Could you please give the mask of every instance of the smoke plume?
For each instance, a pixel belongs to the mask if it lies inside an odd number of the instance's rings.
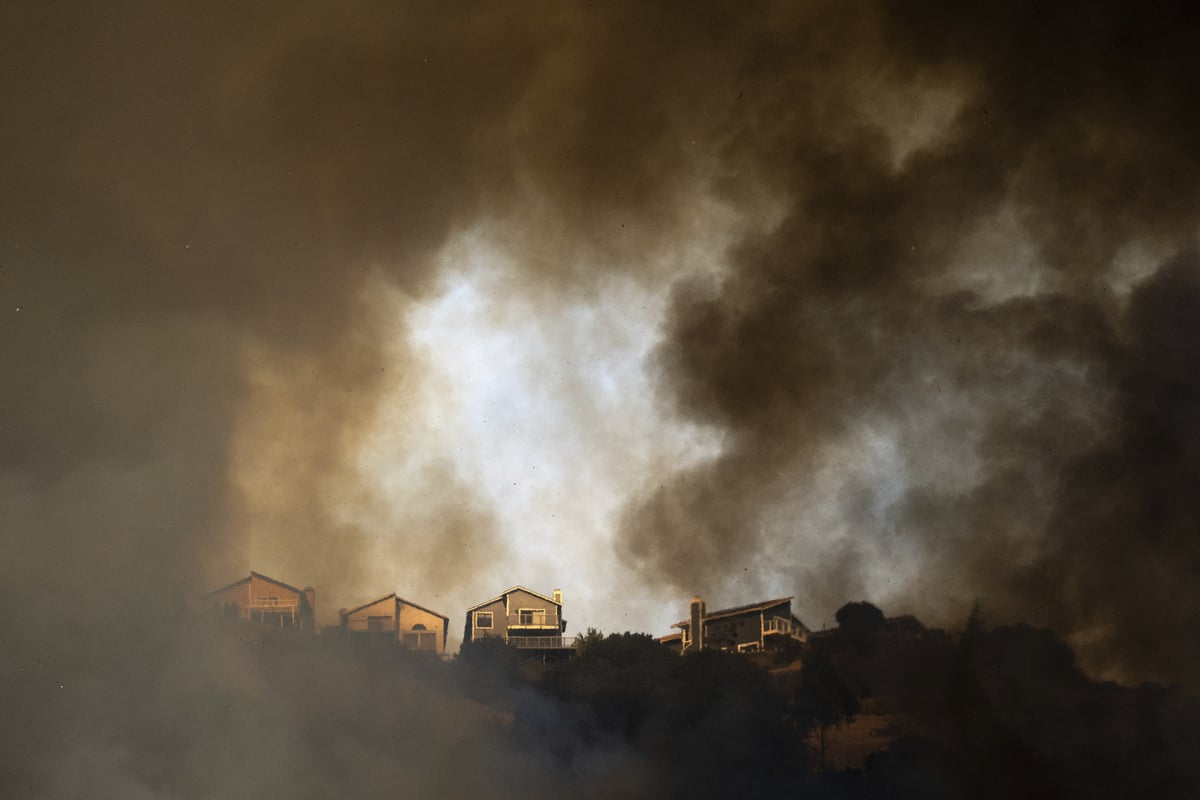
[[[109,714],[100,676],[162,662],[177,637],[170,620],[188,597],[244,573],[252,539],[326,598],[348,598],[367,559],[372,502],[355,464],[384,395],[421,378],[421,362],[391,340],[381,292],[418,300],[436,291],[441,249],[474,226],[489,225],[517,269],[512,291],[580,296],[615,276],[670,288],[670,306],[649,369],[671,411],[720,435],[719,456],[657,477],[629,502],[616,537],[632,585],[648,577],[709,595],[782,582],[820,614],[855,596],[879,596],[940,622],[961,619],[976,598],[996,616],[1053,625],[1099,674],[1196,684],[1197,460],[1197,214],[1200,201],[1197,24],[1184,3],[1147,10],[1119,1],[1077,9],[1039,4],[680,4],[407,6],[213,3],[191,8],[131,2],[96,6],[9,3],[0,13],[0,366],[0,487],[5,695],[28,723],[23,748],[47,746],[79,707]],[[450,464],[413,472],[424,554],[501,551],[490,506]],[[720,266],[662,275],[663,254],[688,248],[708,203],[729,210],[731,247],[712,256]],[[29,699],[73,680],[88,686],[70,702]],[[481,556],[456,577],[466,585]]]
[[[1119,4],[1089,13],[1002,3],[982,10],[897,8],[820,28],[858,27],[835,43],[807,41],[811,27],[765,35],[747,55],[737,88],[744,104],[729,144],[738,161],[769,175],[789,201],[779,226],[732,249],[729,273],[715,282],[679,285],[657,363],[680,412],[727,431],[723,455],[657,486],[627,515],[624,539],[638,560],[682,587],[721,586],[785,560],[806,600],[829,607],[858,594],[888,595],[936,620],[963,613],[975,597],[998,614],[1052,624],[1082,647],[1090,664],[1111,674],[1193,682],[1197,671],[1189,597],[1195,581],[1197,509],[1183,490],[1194,437],[1195,394],[1188,368],[1195,292],[1196,116],[1185,99],[1198,73],[1182,33],[1190,20],[1149,19]],[[845,533],[825,557],[805,554],[803,503],[779,504],[822,471],[843,467],[845,474],[837,501]],[[927,102],[955,106],[947,125],[922,141],[903,140],[904,116],[921,114],[919,101],[896,110],[885,93],[937,93]],[[918,573],[901,587],[881,586],[879,560]],[[880,95],[872,114],[848,104],[864,85]],[[1119,278],[1120,265],[1140,258],[1141,279],[1132,289]],[[872,442],[885,441],[890,456],[880,468]],[[847,460],[844,441],[865,442]],[[1165,253],[1166,264],[1146,263],[1148,253]]]

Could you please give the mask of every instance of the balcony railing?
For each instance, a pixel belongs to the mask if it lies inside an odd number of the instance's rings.
[[[299,601],[294,599],[262,598],[254,598],[245,607],[257,610],[273,610],[290,611],[298,608]]]
[[[559,625],[558,614],[548,612],[543,614],[519,613],[507,615],[507,627],[512,628],[546,628],[557,629]]]
[[[763,626],[763,634],[781,634],[798,638],[800,633],[800,627],[792,620],[779,617],[775,617],[764,621]]]
[[[575,637],[551,636],[509,636],[506,641],[520,649],[575,649]]]
[[[499,633],[492,633],[487,631],[475,630],[473,638],[476,640],[497,638],[503,640],[508,644],[519,649],[575,649],[576,637],[552,636],[509,636]]]

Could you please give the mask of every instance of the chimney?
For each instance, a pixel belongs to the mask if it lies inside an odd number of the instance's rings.
[[[304,588],[303,593],[315,620],[316,613],[315,610],[315,591],[313,587],[309,586]]]
[[[703,641],[704,635],[703,628],[705,613],[705,603],[699,595],[692,599],[690,606],[689,629],[691,641],[690,650],[699,651],[703,649]]]
[[[553,592],[553,601],[561,606],[563,601],[561,589],[554,589]]]

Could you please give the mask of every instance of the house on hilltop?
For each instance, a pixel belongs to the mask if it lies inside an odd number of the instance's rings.
[[[551,598],[521,586],[515,586],[493,598],[467,610],[463,643],[499,637],[509,644],[524,649],[545,651],[571,649],[574,645],[573,639],[563,637],[567,623],[562,617],[562,591],[555,589]]]
[[[711,649],[746,652],[776,649],[792,641],[805,642],[809,631],[791,611],[791,597],[782,598],[708,612],[704,601],[698,596],[691,601],[689,618],[672,625],[679,633],[662,637],[657,641],[682,653]]]
[[[276,628],[294,628],[310,632],[315,631],[315,591],[310,587],[300,589],[251,570],[249,576],[207,593],[200,598],[200,604],[225,617]]]
[[[341,631],[351,638],[367,638],[393,641],[411,649],[435,653],[439,655],[444,654],[450,618],[392,594],[385,596],[355,608],[339,612]]]

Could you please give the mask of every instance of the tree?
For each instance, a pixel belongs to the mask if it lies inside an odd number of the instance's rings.
[[[832,731],[840,728],[843,723],[852,722],[861,707],[857,694],[826,658],[814,655],[805,661],[801,671],[801,683],[793,695],[789,713],[795,723],[803,730],[815,735],[817,752],[822,770],[827,768],[827,753]]]
[[[864,632],[877,630],[883,627],[885,620],[884,614],[878,607],[867,601],[845,603],[836,613],[835,617],[840,628],[849,632]]]
[[[517,648],[506,643],[503,639],[497,637],[464,642],[453,663],[467,694],[483,700],[492,701],[507,697],[521,681],[521,656]]]
[[[577,657],[583,657],[593,650],[595,646],[603,640],[604,636],[603,632],[593,627],[589,627],[586,632],[576,637],[575,646],[575,652]]]

